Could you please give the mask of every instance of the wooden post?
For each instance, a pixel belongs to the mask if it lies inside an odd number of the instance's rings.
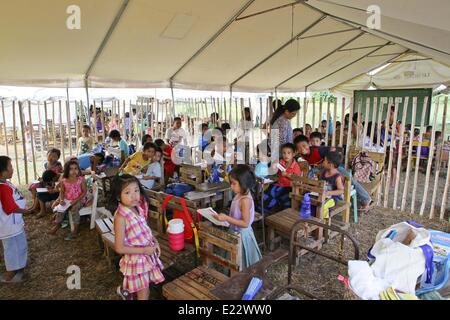
[[[306,121],[307,123],[306,119],[308,106],[306,102],[305,104],[306,95],[304,100],[303,117],[303,131],[305,134],[306,130]],[[314,99],[313,101],[313,109],[314,107]]]
[[[417,108],[417,97],[413,97],[413,108],[412,112],[411,131],[409,144],[408,151],[407,162],[407,166],[405,175],[405,179],[404,183],[402,200],[401,205],[401,211],[404,211],[406,204],[406,199],[409,186],[409,177],[411,169],[411,159],[413,148],[413,133],[415,128],[415,124]]]
[[[93,104],[93,109],[94,119],[93,123],[94,133],[95,144],[99,143],[98,142],[98,137],[97,122],[97,118],[96,103],[94,99]]]
[[[403,113],[401,126],[400,133],[400,138],[398,152],[398,153],[396,176],[394,194],[393,209],[397,211],[397,204],[398,190],[400,182],[400,178],[402,158],[403,146],[404,136],[405,126],[407,111],[409,103],[409,97],[405,97],[404,99],[403,108]]]
[[[23,104],[20,100],[19,102],[19,115],[21,127],[22,141],[22,146],[24,159],[25,173],[25,181],[27,185],[29,184],[28,169],[28,158],[26,150],[26,142],[25,123],[23,111]]]
[[[446,207],[447,196],[449,187],[450,175],[450,156],[447,158],[449,158],[447,164],[447,169],[446,180],[443,193],[442,196],[442,201],[440,211],[440,220],[443,220],[444,218],[445,211]],[[443,143],[444,143],[445,136],[444,132],[442,133]],[[444,108],[448,108],[448,101],[444,106]],[[447,118],[443,119],[444,123],[446,123],[446,119]],[[450,219],[449,217],[449,221],[450,223]]]
[[[44,145],[44,138],[42,130],[42,121],[40,109],[40,103],[38,100],[38,106],[37,104],[38,110],[38,114],[39,128],[39,132],[41,143],[41,166],[43,161],[44,163],[45,159]]]
[[[362,137],[361,136],[362,141],[360,140],[363,150],[364,148],[364,140],[367,135],[367,131],[369,118],[370,110],[370,98],[366,98],[365,118],[364,123]],[[375,109],[375,105],[374,103],[374,107]]]
[[[53,143],[53,147],[56,148],[56,130],[55,113],[55,108],[54,101],[52,101],[52,129]]]
[[[326,124],[325,141],[326,146],[329,146],[329,135],[330,117],[330,96],[327,101],[327,105],[326,120],[327,126]]]
[[[341,147],[343,147],[344,128],[345,126],[345,97],[342,98],[341,116],[341,126],[340,130],[339,145]]]
[[[424,192],[422,203],[420,211],[420,216],[423,216],[427,200],[429,184],[431,168],[434,154],[435,140],[436,124],[439,105],[439,98],[440,97],[436,98],[436,104],[434,112],[431,141],[430,146],[430,151],[429,156],[427,162],[427,166],[425,183]]]
[[[337,98],[335,98],[334,101],[334,108],[333,113],[334,111],[333,120],[334,121],[333,124],[332,141],[331,145],[334,147],[336,146],[336,135],[337,111]]]
[[[321,123],[323,119],[323,111],[322,109],[323,99],[324,98],[320,97],[319,108],[319,123],[317,127],[319,132],[320,132],[320,129]],[[313,130],[314,131],[315,131],[314,127]]]
[[[68,130],[69,148],[70,156],[74,155],[73,154],[72,143],[71,122],[70,107],[70,103],[68,100],[66,103],[66,108],[67,126]]]
[[[393,155],[396,142],[396,130],[397,116],[399,104],[399,99],[400,98],[396,97],[395,102],[395,108],[393,121],[392,126],[391,142],[390,145],[389,158],[387,176],[385,185],[384,202],[384,207],[387,208],[388,204],[390,188],[391,172],[392,169]],[[386,124],[385,137],[387,139],[389,127],[389,118],[387,120]],[[388,111],[388,116],[389,117],[389,113]]]
[[[427,95],[424,99],[421,117],[420,131],[419,138],[419,143],[416,150],[416,155],[415,170],[413,188],[412,198],[411,205],[411,214],[414,214],[416,193],[418,178],[420,159],[422,143],[423,143],[423,134],[425,133],[424,128],[425,118],[426,114],[426,110],[428,106],[428,98]]]
[[[64,136],[64,131],[62,119],[62,104],[60,99],[59,102],[59,121],[60,129],[61,147],[62,157],[65,162],[65,153]]]
[[[76,141],[75,149],[77,149],[77,146],[78,140],[80,137],[80,123],[79,119],[81,119],[80,114],[79,108],[78,108],[75,100],[75,127],[76,133],[75,131],[76,137]],[[80,105],[81,107],[81,104]],[[69,107],[70,109],[70,106]]]
[[[439,189],[438,184],[440,173],[441,161],[442,157],[443,147],[445,136],[446,123],[447,115],[447,109],[448,97],[446,96],[444,101],[442,121],[442,143],[440,143],[437,149],[437,153],[436,156],[437,158],[435,162],[435,177],[431,206],[430,215],[430,219],[434,219],[434,209],[435,205],[436,195]],[[443,216],[439,218],[442,220]]]
[[[316,127],[315,128],[316,118],[315,97],[313,97],[312,100],[312,116],[311,131],[314,132]],[[304,130],[305,136],[306,134],[306,127]]]
[[[17,132],[16,119],[15,100],[12,101],[13,119],[13,135],[14,149],[15,155],[16,171],[18,178],[19,186],[21,183],[21,177],[19,167],[19,161],[17,147]]]
[[[372,122],[371,130],[370,135],[370,142],[372,145],[373,141],[374,135],[376,128],[376,112],[378,104],[378,98],[376,97],[374,97],[373,105],[372,118],[371,122]]]
[[[45,138],[47,142],[47,144],[49,144],[50,140],[48,124],[48,116],[47,103],[48,102],[44,101],[44,111],[45,115],[44,118],[45,124],[44,122],[45,132]]]
[[[103,140],[102,142],[104,143],[106,139],[105,132],[106,130],[104,121],[105,117],[104,110],[103,100],[101,100],[101,118],[102,134],[102,140]]]
[[[7,154],[9,157],[9,149],[8,142],[7,131],[7,127],[5,115],[4,105],[4,101],[2,99],[1,101],[2,113],[3,121],[3,125],[5,141],[5,145]],[[13,127],[13,130],[15,130],[15,127]]]
[[[346,145],[345,164],[345,168],[347,168],[348,170],[349,153],[352,141],[352,124],[353,126],[352,119],[354,106],[353,101],[353,96],[350,100],[349,122],[348,127],[347,140]],[[342,129],[344,129],[343,126]]]
[[[261,96],[259,100],[260,104],[260,115],[259,132],[259,144],[262,140],[262,136],[263,120],[263,103],[262,98]]]
[[[234,127],[237,128],[238,122],[238,100],[239,99],[235,98],[235,111],[236,119]]]
[[[357,128],[356,146],[357,147],[358,147],[362,144],[360,144],[361,134],[361,123],[362,119],[361,115],[362,103],[362,97],[358,102],[358,107]]]
[[[33,129],[33,125],[31,113],[31,103],[28,99],[28,106],[29,118],[30,136],[30,140],[32,152],[33,166],[34,179],[36,180],[38,176],[37,175],[36,160],[35,151],[34,134]]]
[[[378,150],[381,144],[381,135],[382,117],[384,109],[384,102],[385,98],[383,97],[380,98],[380,103],[378,115],[378,121],[377,136],[377,140],[376,149]]]
[[[300,112],[298,112],[297,115],[297,126],[295,127],[300,128]],[[300,105],[300,99],[301,98],[297,97],[297,101]],[[304,125],[306,122],[306,118],[304,118]]]
[[[126,123],[125,125],[126,121],[126,104],[125,100],[122,101],[123,109],[123,115],[122,119],[123,123],[123,132],[122,132],[125,137],[126,135]],[[120,106],[120,101],[119,104]]]

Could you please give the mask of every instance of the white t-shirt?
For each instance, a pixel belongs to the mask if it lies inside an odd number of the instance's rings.
[[[162,177],[162,173],[161,166],[159,162],[152,162],[148,167],[147,171],[145,175],[146,176],[153,176],[161,178]],[[147,188],[150,189],[152,189],[154,185],[155,181],[156,180],[140,180],[141,184]]]
[[[176,129],[170,128],[166,131],[165,140],[169,142],[172,146],[178,144],[176,143],[183,142],[186,146],[187,142],[187,136],[186,131],[182,128]]]

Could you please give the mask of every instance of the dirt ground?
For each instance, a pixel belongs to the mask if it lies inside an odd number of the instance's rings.
[[[70,231],[66,229],[60,230],[56,237],[45,234],[50,227],[50,215],[42,219],[37,219],[33,216],[25,217],[26,230],[29,248],[29,265],[26,270],[26,281],[20,284],[0,284],[0,299],[117,299],[115,288],[121,284],[122,278],[120,274],[111,270],[99,247],[95,230],[90,231],[87,222],[82,224],[81,235],[78,239],[72,242],[65,241],[64,236]],[[346,274],[346,268],[336,263],[323,258],[306,255],[294,272],[293,282],[322,298],[329,299],[348,299],[342,284],[336,279],[339,274]],[[367,251],[372,244],[378,231],[391,225],[405,220],[412,219],[428,227],[450,232],[450,224],[444,221],[430,220],[426,217],[420,217],[416,215],[406,215],[394,210],[377,207],[371,211],[361,216],[357,224],[351,224],[350,231],[360,243],[361,259],[365,259]],[[78,265],[81,270],[81,290],[68,290],[66,283],[69,276],[66,272],[70,265]],[[270,268],[267,276],[279,285],[285,284],[287,277],[287,263],[281,263]],[[338,252],[338,240],[333,240],[328,244],[324,245],[323,250],[334,253]],[[352,252],[352,248],[349,242],[345,246],[345,256],[350,259]],[[3,252],[0,249],[0,270],[4,271]],[[24,194],[30,197],[29,191],[23,190]],[[161,298],[157,294],[152,298]]]

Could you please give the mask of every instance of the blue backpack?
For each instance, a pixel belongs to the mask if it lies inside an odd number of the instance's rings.
[[[165,190],[165,193],[173,195],[177,197],[183,197],[185,193],[189,192],[194,190],[195,189],[191,186],[187,184],[183,183],[172,183],[167,186]]]
[[[136,152],[136,149],[135,145],[131,144],[127,147],[129,148],[129,156],[130,156]]]

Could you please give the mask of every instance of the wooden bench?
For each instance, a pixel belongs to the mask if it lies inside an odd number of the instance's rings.
[[[101,246],[104,250],[104,254],[112,270],[117,270],[117,262],[121,255],[117,254],[115,251],[115,238],[112,218],[107,218],[105,219],[100,219],[96,220],[96,228],[99,233],[101,241]],[[183,250],[175,252],[169,248],[167,235],[154,232],[153,234],[159,242],[161,249],[161,254],[160,258],[165,268],[166,269],[194,254],[195,250],[194,245],[185,242],[185,247]]]
[[[317,222],[324,222],[330,226],[333,220],[334,225],[339,224],[343,229],[348,228],[350,209],[351,180],[349,176],[345,176],[344,191],[344,200],[340,201],[330,209],[328,217],[325,216],[324,208],[327,201],[330,201],[325,196],[326,190],[325,181],[316,180],[312,180],[305,177],[295,177],[292,181],[292,192],[290,193],[291,201],[291,208],[282,211],[265,218],[267,229],[267,237],[269,245],[269,249],[273,250],[277,235],[287,238],[289,237],[293,226],[300,218],[300,206],[304,198],[304,194],[314,192],[318,194],[317,198],[311,196],[311,205],[316,208],[316,216],[310,219]],[[308,245],[319,250],[321,249],[323,242],[327,241],[329,237],[332,237],[336,234],[326,232],[324,236],[322,228],[315,225],[305,225],[304,229],[297,234],[297,239],[304,238]],[[332,219],[338,215],[342,215],[342,222],[340,223]],[[302,250],[297,253],[297,257],[306,253],[306,251]]]
[[[360,183],[363,187],[369,194],[373,198],[377,197],[378,190],[382,182],[383,170],[386,157],[384,153],[373,152],[364,150],[369,155],[370,159],[374,162],[375,168],[375,177],[373,181],[367,183],[361,182]],[[352,146],[349,151],[349,157],[348,170],[352,170],[351,165],[354,159],[359,153],[363,151],[361,148],[356,148]]]
[[[194,187],[195,188],[199,185],[204,182],[204,173],[201,167],[186,164],[182,164],[180,167],[180,181],[184,183],[188,184]]]
[[[217,298],[210,291],[216,286],[228,279],[228,276],[213,269],[214,263],[222,267],[230,270],[232,274],[236,273],[241,270],[241,241],[239,233],[230,233],[214,226],[209,222],[200,222],[199,236],[200,240],[200,249],[203,265],[163,286],[163,294],[166,299],[171,300],[209,300]],[[229,254],[224,257],[218,255],[216,250],[223,250]]]

